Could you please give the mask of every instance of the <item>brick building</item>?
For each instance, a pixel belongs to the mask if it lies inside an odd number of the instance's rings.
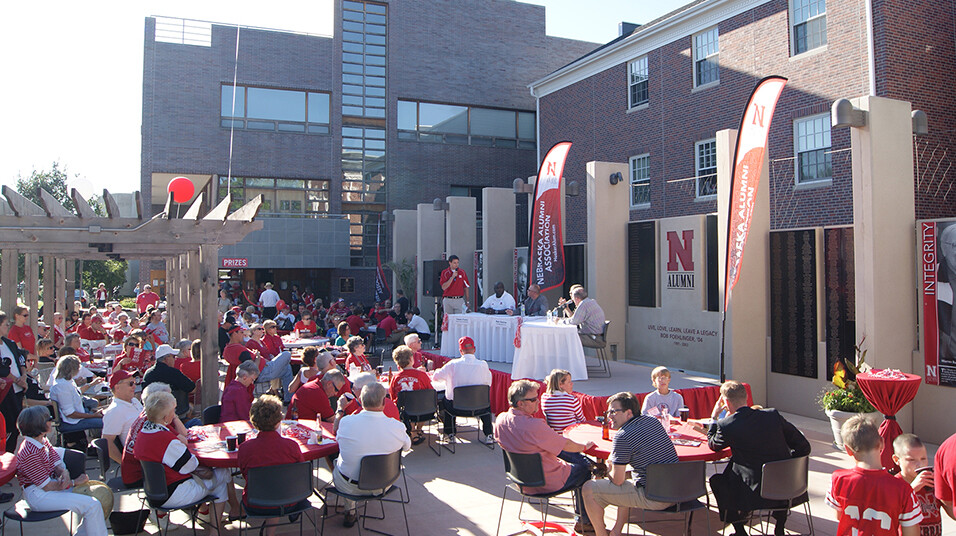
[[[313,287],[317,296],[368,303],[373,293],[376,236],[381,213],[452,195],[480,195],[481,186],[509,187],[514,179],[536,172],[536,104],[526,85],[595,48],[594,44],[546,36],[544,7],[503,0],[369,2],[338,0],[334,4],[334,36],[328,37],[166,18],[146,18],[144,63],[141,192],[153,213],[163,210],[168,180],[181,174],[190,177],[208,201],[217,202],[228,192],[237,207],[260,193],[266,199],[259,216],[267,225],[239,244],[220,251],[220,259],[247,269],[233,274],[247,290],[264,281],[276,281],[281,294],[293,284]],[[383,236],[383,259],[393,237]],[[153,279],[144,266],[141,279]]]

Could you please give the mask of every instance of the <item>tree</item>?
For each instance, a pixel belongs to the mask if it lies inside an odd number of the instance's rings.
[[[43,207],[38,191],[38,187],[46,190],[68,210],[73,211],[74,205],[67,186],[68,173],[65,167],[61,167],[58,161],[53,161],[51,171],[43,171],[33,170],[29,177],[17,176],[16,191],[39,206]]]
[[[84,262],[84,271],[82,275],[82,288],[87,289],[93,289],[101,283],[105,284],[108,292],[112,292],[113,288],[126,284],[126,275],[127,265],[126,261],[108,260],[104,261],[88,261]]]

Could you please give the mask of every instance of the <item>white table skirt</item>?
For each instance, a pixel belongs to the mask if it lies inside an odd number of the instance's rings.
[[[569,370],[574,381],[582,381],[588,379],[584,353],[576,326],[563,324],[551,324],[544,320],[526,321],[521,326],[521,347],[514,350],[513,366],[511,375],[514,380],[524,378],[542,381],[554,369]]]
[[[318,337],[316,338],[304,338],[293,340],[289,340],[283,339],[284,346],[289,349],[298,348],[304,348],[310,346],[315,346],[320,347],[329,341],[329,339],[324,337]]]
[[[475,342],[476,350],[476,357],[488,361],[513,363],[515,353],[514,340],[517,324],[517,317],[502,315],[486,315],[481,313],[449,314],[448,329],[442,336],[441,355],[454,358],[459,357],[458,340],[465,336],[471,337]]]

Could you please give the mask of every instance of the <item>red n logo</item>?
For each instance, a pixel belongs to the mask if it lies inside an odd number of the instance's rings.
[[[551,176],[555,176],[556,175],[556,171],[555,167],[556,163],[550,160],[547,164],[547,172],[546,170],[547,175]]]
[[[683,243],[675,231],[668,231],[666,236],[668,244],[668,256],[667,271],[679,271],[677,259],[679,259],[684,271],[694,271],[694,265],[692,255],[692,245],[694,234],[694,230],[685,230],[681,232]]]
[[[752,124],[759,124],[760,128],[764,126],[764,117],[766,109],[766,106],[760,106],[754,103],[753,105],[754,113],[754,118]]]

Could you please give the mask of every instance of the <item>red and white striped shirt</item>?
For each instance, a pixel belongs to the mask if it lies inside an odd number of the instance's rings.
[[[57,466],[65,467],[60,457],[54,448],[44,436],[42,442],[30,437],[26,437],[20,446],[16,455],[17,463],[17,478],[23,488],[33,485],[44,487],[51,482],[54,471]]]
[[[561,391],[546,393],[541,397],[541,408],[545,415],[548,425],[557,432],[561,432],[570,425],[586,421],[583,412],[580,400],[572,394]]]

